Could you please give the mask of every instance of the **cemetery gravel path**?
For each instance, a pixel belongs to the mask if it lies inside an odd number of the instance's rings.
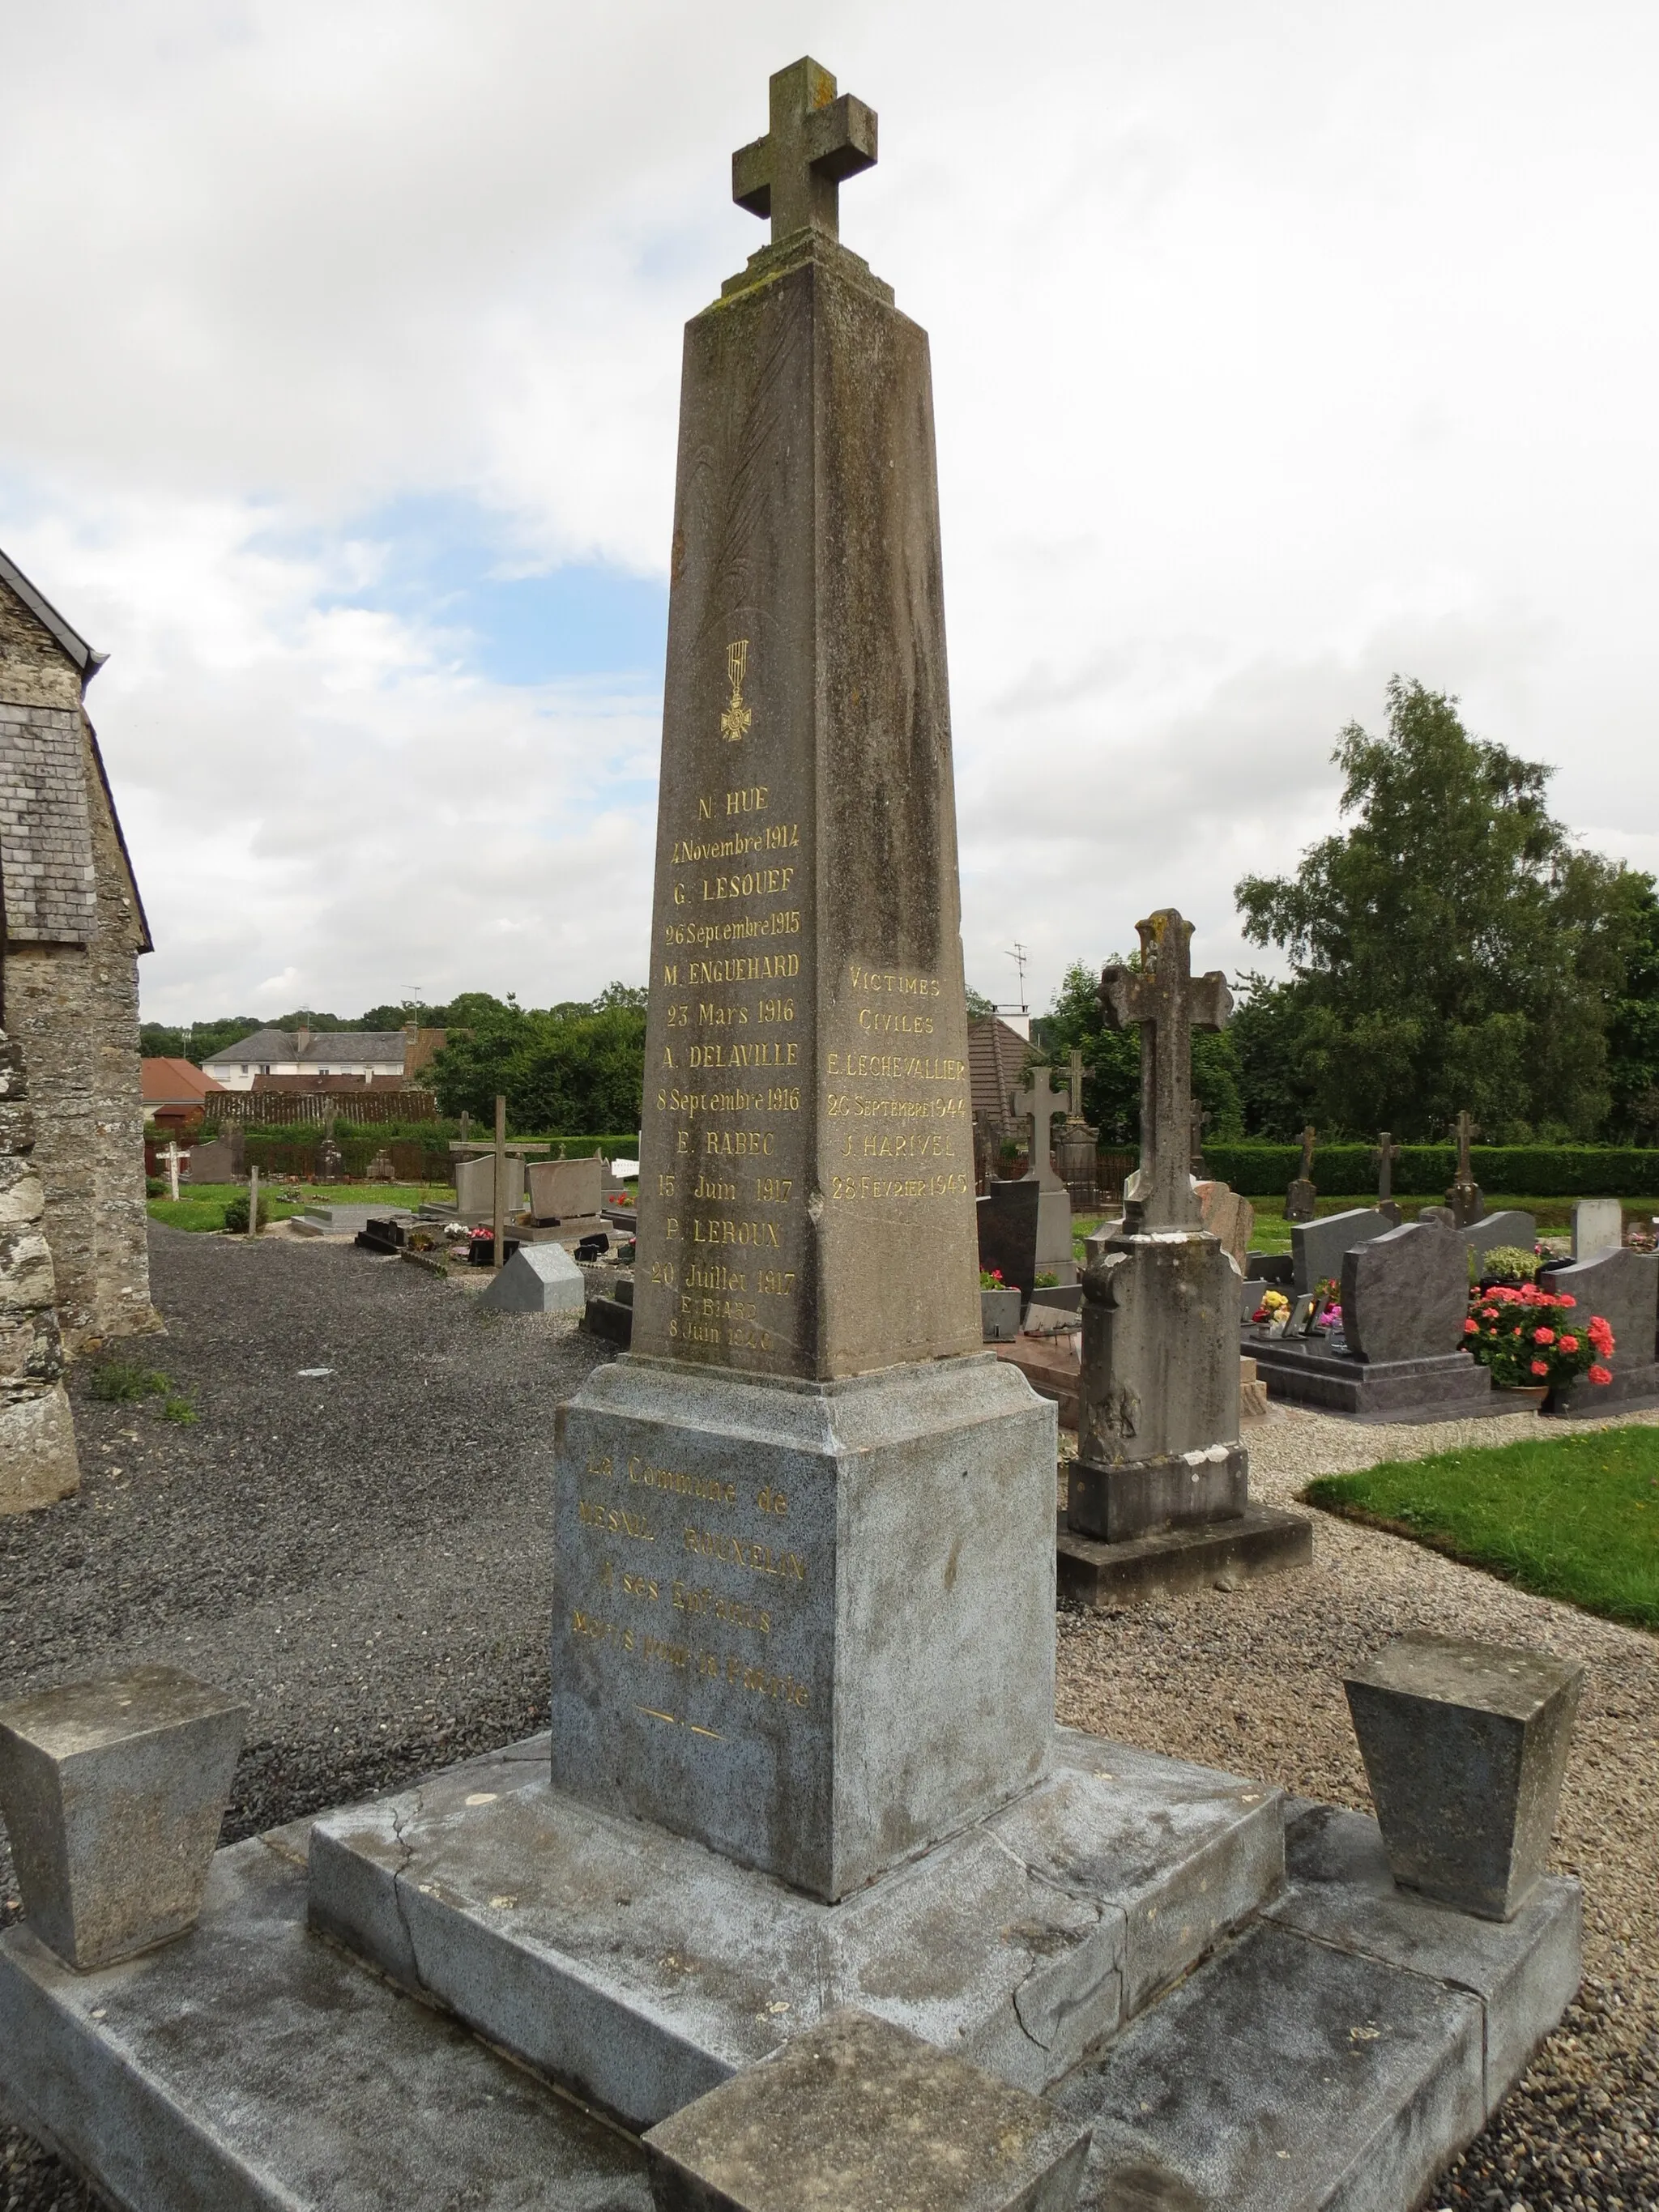
[[[82,1370],[73,1382],[84,1478],[81,1495],[43,1513],[0,1522],[0,1694],[143,1660],[174,1662],[235,1691],[252,1710],[225,1839],[370,1791],[545,1725],[547,1499],[553,1406],[605,1352],[563,1322],[486,1314],[454,1285],[346,1246],[203,1237],[152,1229],[153,1288],[170,1333],[125,1348],[190,1393],[201,1418],[189,1427],[163,1422],[155,1406],[93,1401]],[[1409,1626],[1544,1644],[1591,1666],[1558,1841],[1557,1863],[1587,1883],[1587,1981],[1583,2001],[1487,2131],[1427,2202],[1464,2208],[1659,2207],[1659,2093],[1653,2063],[1659,1968],[1659,1641],[1533,1598],[1398,1539],[1318,1516],[1315,1565],[1255,1586],[1110,1615],[1060,1614],[1059,1707],[1062,1720],[1346,1803],[1367,1802],[1338,1679],[1344,1668]],[[1249,1431],[1257,1494],[1288,1501],[1311,1474],[1451,1442],[1451,1432],[1367,1431],[1315,1416],[1277,1413]],[[91,2212],[93,2201],[54,2160],[0,2127],[0,2212]],[[16,1915],[10,1867],[0,1838],[0,1923]],[[1473,1441],[1498,1442],[1510,1424],[1492,1420]]]

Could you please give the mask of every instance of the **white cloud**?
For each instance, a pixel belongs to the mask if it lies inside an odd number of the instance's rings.
[[[1231,896],[1239,873],[1281,867],[1334,818],[1330,743],[1350,716],[1375,726],[1393,669],[1461,692],[1474,726],[1559,768],[1556,805],[1589,841],[1650,866],[1659,848],[1659,756],[1651,742],[1656,293],[1646,276],[1657,155],[1647,112],[1659,24],[1624,4],[1317,9],[1291,0],[1007,9],[966,4],[580,8],[546,0],[153,0],[143,9],[70,0],[11,22],[0,100],[1,288],[14,340],[0,353],[0,541],[112,658],[91,695],[159,941],[144,987],[155,1013],[244,1009],[280,978],[335,1009],[477,983],[541,1000],[644,973],[654,745],[652,702],[592,687],[492,684],[427,620],[339,605],[378,557],[360,518],[409,495],[456,494],[498,512],[504,550],[663,573],[672,497],[680,325],[764,234],[726,199],[728,151],[763,127],[766,73],[809,46],[882,114],[882,165],[844,191],[844,228],[933,339],[969,976],[1005,992],[1013,938],[1033,947],[1039,1004],[1068,956],[1127,946],[1138,915],[1171,901],[1194,915],[1206,962],[1245,962]]]

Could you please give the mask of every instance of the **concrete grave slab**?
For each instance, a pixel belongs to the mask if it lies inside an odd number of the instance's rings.
[[[1289,1929],[1262,1922],[1223,1951],[1057,2088],[1051,2100],[1060,2116],[1093,2131],[1080,2202],[1102,2212],[1401,2212],[1417,2204],[1445,2159],[1476,2135],[1484,2119],[1481,2007],[1476,1997],[1382,1962],[1336,1951]]]
[[[1374,1820],[1356,1812],[1299,1802],[1286,1824],[1288,1889],[1265,1909],[1265,1917],[1334,1948],[1400,1967],[1476,1996],[1483,2008],[1483,2098],[1488,2115],[1520,2076],[1577,1990],[1582,1972],[1582,1891],[1575,1881],[1546,1877],[1516,1916],[1506,1923],[1480,1919],[1400,1888],[1392,1876],[1380,1830]]]
[[[645,2139],[657,2156],[653,2190],[661,2212],[796,2212],[803,2205],[832,2206],[843,2212],[1065,2212],[1075,2202],[1089,2141],[1088,2127],[1061,2122],[1041,2101],[875,2015],[849,2007],[833,2013],[757,2067],[747,2070],[652,2130]]]
[[[491,1154],[468,1159],[458,1159],[455,1164],[456,1217],[472,1224],[494,1223],[495,1161]],[[510,1221],[522,1211],[525,1204],[525,1162],[521,1153],[507,1155],[502,1166],[503,1216]]]
[[[0,1796],[26,1914],[35,1934],[77,1971],[110,1964],[179,1935],[196,1917],[242,1741],[247,1711],[223,1694],[171,1668],[149,1665],[117,1677],[42,1691],[0,1710]]]
[[[580,1315],[586,1299],[586,1282],[580,1267],[561,1243],[545,1242],[520,1246],[481,1296],[480,1304],[504,1312]]]
[[[599,1216],[605,1191],[604,1162],[596,1156],[586,1158],[547,1160],[532,1163],[529,1170],[529,1195],[532,1218],[539,1222],[585,1221]]]
[[[1060,1515],[1057,1538],[1057,1574],[1060,1595],[1090,1607],[1108,1607],[1133,1602],[1159,1603],[1184,1592],[1209,1589],[1232,1589],[1260,1577],[1308,1564],[1313,1557],[1312,1524],[1305,1516],[1249,1503],[1240,1515],[1206,1525],[1164,1530],[1143,1538],[1109,1543],[1077,1534]]]
[[[1251,1327],[1242,1340],[1273,1399],[1311,1406],[1364,1423],[1387,1424],[1485,1417],[1509,1412],[1508,1402],[1493,1391],[1490,1372],[1461,1350],[1434,1356],[1392,1361],[1364,1361],[1328,1338],[1271,1337]]]
[[[1032,2092],[1042,2089],[1279,1888],[1283,1876],[1280,1795],[1267,1786],[1061,1731],[1052,1778],[1012,1807],[833,1907],[642,1823],[596,1814],[546,1784],[543,1739],[438,1775],[417,1791],[322,1817],[311,1830],[312,1911],[316,1924],[465,2018],[487,2037],[639,2126],[651,2125],[842,2003],[873,2011]]]
[[[255,1838],[216,1856],[198,1925],[179,1941],[118,1966],[78,1976],[59,1962],[24,1923],[0,1935],[0,2088],[21,2123],[133,2212],[532,2212],[553,2202],[572,2212],[650,2212],[646,2154],[424,2006],[411,2001],[306,1930],[306,1874],[289,1858]]]
[[[355,1237],[365,1231],[371,1219],[390,1219],[401,1223],[410,1223],[416,1217],[407,1210],[368,1204],[313,1204],[308,1205],[305,1214],[294,1218],[293,1227],[302,1234]]]
[[[1586,1668],[1545,1652],[1496,1646],[1420,1631],[1399,1637],[1343,1681],[1395,1880],[1463,1912],[1505,1920],[1519,1910],[1542,1877]]]

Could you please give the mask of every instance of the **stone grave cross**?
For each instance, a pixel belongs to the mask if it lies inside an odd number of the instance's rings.
[[[770,217],[773,244],[805,228],[834,240],[839,237],[838,188],[840,182],[875,164],[877,158],[877,118],[874,112],[850,94],[836,95],[835,76],[808,57],[769,78],[769,131],[732,155],[732,197],[737,204],[760,217]]]
[[[1031,1118],[1030,1171],[1047,1189],[1062,1187],[1050,1163],[1052,1121],[1067,1110],[1064,1097],[1052,1089],[1050,1079],[1052,1071],[1047,1066],[1033,1068],[1028,1086],[1013,1093],[1012,1103],[1015,1115]]]
[[[1075,1047],[1070,1051],[1068,1081],[1069,1102],[1067,1117],[1068,1122],[1081,1124],[1084,1119],[1083,1109],[1084,1060],[1080,1049]]]
[[[1392,1200],[1392,1170],[1401,1155],[1401,1146],[1391,1141],[1391,1132],[1380,1132],[1378,1146],[1372,1156],[1378,1172],[1377,1196],[1380,1207],[1387,1205]]]
[[[1311,1182],[1313,1157],[1316,1140],[1316,1131],[1313,1124],[1305,1125],[1301,1138],[1301,1158],[1297,1179],[1306,1182]]]
[[[1457,1146],[1457,1161],[1456,1179],[1461,1183],[1473,1182],[1470,1145],[1480,1132],[1466,1109],[1460,1111],[1453,1128]]]
[[[1116,1027],[1136,1024],[1140,1029],[1142,1091],[1138,1226],[1142,1229],[1189,1227],[1200,1218],[1188,1175],[1192,1118],[1190,1036],[1193,1026],[1220,1030],[1230,1018],[1232,1002],[1224,974],[1214,970],[1195,978],[1189,974],[1191,925],[1174,909],[1161,909],[1136,925],[1143,949],[1140,969],[1113,966],[1103,970],[1098,996],[1107,1017]]]
[[[179,1180],[180,1151],[175,1138],[170,1139],[167,1146],[159,1157],[166,1162],[169,1182],[171,1200],[176,1204],[180,1197]]]

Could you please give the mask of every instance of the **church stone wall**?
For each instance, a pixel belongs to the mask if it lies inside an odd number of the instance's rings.
[[[20,877],[16,917],[29,935],[9,934],[5,968],[6,1024],[26,1054],[37,1137],[33,1161],[46,1194],[45,1227],[53,1258],[63,1336],[72,1351],[93,1338],[118,1337],[160,1326],[149,1298],[137,963],[142,926],[80,696],[80,675],[28,610],[0,586],[0,805],[9,915],[14,908],[10,881]],[[51,911],[39,911],[33,885],[39,888]]]

